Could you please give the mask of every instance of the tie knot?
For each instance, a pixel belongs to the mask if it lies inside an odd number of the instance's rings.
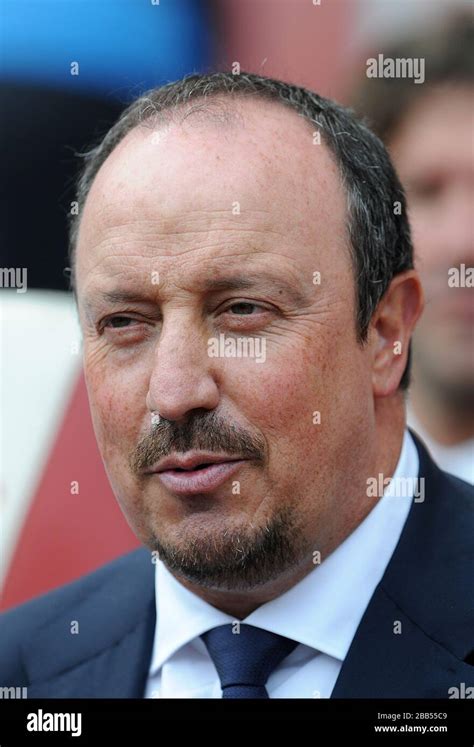
[[[201,636],[216,667],[223,691],[223,697],[268,697],[265,686],[270,674],[279,664],[296,646],[297,642],[271,632],[244,623],[234,624],[230,623],[213,628]]]

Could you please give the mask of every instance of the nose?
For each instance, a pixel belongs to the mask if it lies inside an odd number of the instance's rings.
[[[191,411],[197,409],[213,410],[217,407],[219,400],[219,390],[215,376],[215,359],[208,356],[208,337],[205,330],[186,317],[181,316],[164,322],[154,353],[146,404],[150,411],[156,410],[163,419],[174,421],[185,420]]]

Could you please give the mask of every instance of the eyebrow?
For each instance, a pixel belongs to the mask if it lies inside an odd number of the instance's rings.
[[[255,276],[230,276],[226,277],[209,279],[204,286],[204,291],[208,293],[229,290],[240,290],[251,289],[257,286],[266,287],[272,286],[291,299],[297,306],[302,306],[308,303],[308,298],[306,294],[295,286],[281,279],[266,275],[259,275]]]
[[[242,290],[251,289],[259,286],[268,288],[272,286],[292,300],[296,306],[303,306],[308,304],[309,299],[306,293],[289,283],[281,279],[266,275],[245,276],[235,275],[225,277],[209,279],[203,284],[203,293],[215,293],[230,290]],[[101,291],[97,296],[84,299],[84,306],[88,309],[92,309],[96,304],[96,300],[102,303],[116,304],[123,303],[153,303],[153,301],[134,291],[115,290],[113,291]]]
[[[96,309],[99,304],[141,303],[142,304],[148,302],[141,294],[136,292],[115,290],[117,291],[100,291],[85,297],[82,302],[86,313],[90,313]]]

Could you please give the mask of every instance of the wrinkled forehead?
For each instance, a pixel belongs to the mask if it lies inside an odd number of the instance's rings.
[[[239,245],[252,246],[256,251],[294,253],[296,259],[303,259],[304,247],[324,247],[333,252],[337,244],[346,244],[346,200],[338,169],[327,147],[315,135],[311,124],[287,108],[272,102],[244,101],[233,116],[225,117],[215,112],[209,118],[200,110],[182,119],[135,128],[122,140],[99,170],[86,200],[78,236],[76,273],[79,291],[82,278],[101,263],[119,256],[151,257],[182,258],[184,252],[200,247],[200,262],[207,246],[212,256],[225,257],[228,251],[238,250]]]

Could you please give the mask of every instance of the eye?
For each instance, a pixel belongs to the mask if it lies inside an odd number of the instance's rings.
[[[266,310],[261,307],[253,303],[249,302],[239,302],[233,304],[224,310],[235,315],[241,316],[244,315],[251,315],[253,310],[255,309]]]
[[[129,317],[123,316],[114,316],[116,317],[111,317],[105,320],[103,324],[103,328],[110,328],[114,329],[130,327],[131,326],[130,322],[135,322],[139,323],[138,320]]]

